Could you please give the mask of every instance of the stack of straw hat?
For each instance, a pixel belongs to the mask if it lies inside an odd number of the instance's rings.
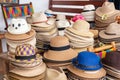
[[[61,68],[66,69],[66,65],[67,67],[70,63],[71,65],[71,60],[76,57],[78,53],[72,49],[70,47],[69,42],[67,38],[63,36],[57,36],[53,38],[52,37],[50,43],[50,47],[48,51],[44,53],[44,55],[43,56],[45,61],[49,68],[50,67],[63,67]]]
[[[59,35],[64,35],[64,30],[66,27],[70,27],[70,22],[67,20],[65,15],[61,14],[57,14],[56,21],[56,25],[58,29],[59,33]]]
[[[56,28],[55,19],[54,18],[50,18],[48,19],[46,15],[42,12],[40,13],[34,13],[31,18],[28,19],[28,23],[30,23],[33,29],[37,32],[36,36],[37,40],[37,48],[41,48],[43,49],[47,48],[42,46],[46,45],[44,44],[49,45],[49,42],[51,38],[57,35],[58,35],[57,26]]]
[[[5,37],[7,41],[7,43],[9,47],[9,52],[12,58],[13,57],[14,57],[15,50],[18,45],[25,44],[25,43],[30,44],[35,48],[37,47],[35,47],[36,43],[36,36],[35,38],[36,33],[35,30],[31,29],[31,27],[29,23],[28,25],[25,19],[12,19],[11,24],[8,28],[8,31],[5,35]]]
[[[37,55],[33,46],[29,44],[24,44],[22,45],[17,46],[15,54],[15,58],[11,58],[11,57],[9,58],[11,62],[11,64],[14,68],[10,70],[8,74],[9,80],[44,80],[46,72],[46,66],[44,62],[43,63],[42,58],[38,53]]]
[[[83,51],[84,52],[80,52],[77,57],[72,60],[72,64],[68,67],[68,72],[69,70],[68,75],[68,80],[107,80],[105,79],[104,78],[106,74],[106,71],[102,68],[102,64],[99,57],[94,53],[93,52]]]
[[[113,22],[115,23],[111,23],[106,29],[107,30],[101,30],[99,33],[99,38],[100,36],[99,40],[104,43],[112,43],[110,42],[115,41],[118,48],[120,46],[119,42],[120,44],[120,24],[117,22]]]
[[[103,63],[104,67],[107,72],[108,75],[112,76],[112,78],[116,78],[112,80],[120,80],[120,61],[119,60],[120,59],[119,57],[120,57],[120,51],[113,51],[113,52],[110,52],[106,54],[106,57],[102,59],[102,63]],[[117,79],[116,79],[117,78]]]
[[[115,9],[114,3],[110,2],[104,2],[102,6],[102,7],[97,8],[95,12],[95,23],[96,29],[102,30],[106,28],[109,24],[115,22],[115,20],[116,16],[120,15],[120,11]]]
[[[91,4],[87,5],[85,5],[83,9],[83,12],[81,13],[85,18],[86,21],[94,21],[95,10],[95,6]]]
[[[94,35],[90,30],[90,24],[84,20],[77,20],[73,25],[72,27],[66,28],[65,32],[65,36],[69,39],[70,43],[70,46],[79,52],[83,50],[81,49],[86,50],[87,48],[87,47],[95,45],[94,44]]]

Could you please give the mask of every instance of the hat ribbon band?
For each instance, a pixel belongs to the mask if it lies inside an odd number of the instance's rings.
[[[58,28],[59,31],[66,29],[64,28]]]
[[[61,51],[66,50],[70,48],[70,45],[66,45],[68,46],[58,47],[54,47],[50,46],[50,50],[59,51]]]
[[[37,58],[36,57],[36,55],[33,55],[29,56],[15,56],[15,59],[20,60],[29,60]]]
[[[91,10],[84,10],[83,12],[95,11],[95,9]]]
[[[109,33],[105,32],[106,35],[117,35],[114,33]]]

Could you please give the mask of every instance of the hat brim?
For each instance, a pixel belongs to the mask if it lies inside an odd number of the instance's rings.
[[[19,40],[17,41],[28,39],[36,35],[36,34],[35,30],[31,29],[28,33],[22,34],[15,34],[17,35],[13,34],[8,33],[10,32],[5,33],[5,38],[8,39],[15,41]]]
[[[109,35],[105,34],[105,30],[103,30],[99,32],[99,36],[104,39],[111,39],[120,37],[120,35]]]
[[[28,69],[21,68],[23,69],[16,68],[12,70],[10,70],[10,72],[21,76],[28,77],[34,77],[39,75],[45,72],[46,70],[46,66],[44,62],[43,64],[42,64],[31,69],[28,68]]]
[[[70,48],[71,49],[61,51],[57,51],[49,50],[48,51],[44,53],[44,58],[55,61],[65,61],[70,60],[76,57],[78,54],[77,52]]]
[[[98,7],[95,12],[98,16],[103,16],[104,15],[101,11],[102,7]],[[119,10],[114,10],[114,11],[110,13],[108,11],[108,15],[111,16],[120,12]]]
[[[90,32],[83,32],[73,29],[75,28],[70,27],[65,29],[72,33],[80,36],[87,37],[93,37],[95,35],[93,33],[89,31]]]
[[[78,69],[72,65],[71,64],[68,68],[68,70],[78,76],[83,78],[87,78],[91,79],[94,78],[92,79],[97,78],[98,79],[104,77],[106,74],[106,72],[103,68],[98,71],[95,73],[91,73],[91,74],[79,69]]]

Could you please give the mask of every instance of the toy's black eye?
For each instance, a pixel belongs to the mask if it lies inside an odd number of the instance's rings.
[[[14,27],[14,24],[12,24],[12,27]]]
[[[19,23],[18,26],[19,27],[22,25]]]

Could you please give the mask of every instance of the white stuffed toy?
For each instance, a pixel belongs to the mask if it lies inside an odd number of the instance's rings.
[[[8,28],[8,32],[12,34],[24,34],[30,31],[31,29],[31,25],[29,23],[28,25],[25,19],[17,19],[13,18],[11,22],[11,24]]]

